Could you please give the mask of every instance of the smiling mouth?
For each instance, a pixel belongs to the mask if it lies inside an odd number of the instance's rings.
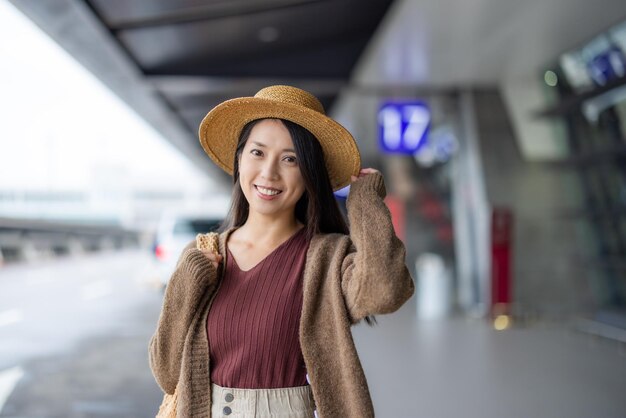
[[[266,188],[256,185],[253,186],[261,193],[261,194],[269,196],[274,196],[279,194],[282,193],[282,190],[275,189],[271,188]]]

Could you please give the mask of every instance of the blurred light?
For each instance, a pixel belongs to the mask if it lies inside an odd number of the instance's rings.
[[[544,80],[547,85],[552,87],[556,86],[558,82],[558,78],[555,72],[550,70],[549,70],[545,72],[544,76]]]
[[[11,309],[0,313],[0,327],[8,325],[22,321],[23,315],[21,311],[16,309]]]
[[[576,90],[579,91],[589,88],[593,85],[593,82],[587,71],[586,65],[580,53],[572,52],[561,55],[559,60],[560,66],[568,83]]]
[[[507,315],[498,315],[494,320],[494,325],[493,323],[494,329],[495,329],[499,331],[504,330],[510,327],[511,325],[511,321],[509,316]]]
[[[430,167],[438,163],[445,163],[451,159],[458,149],[458,143],[452,127],[448,125],[442,125],[430,130],[427,139],[424,144],[414,155],[417,164],[423,167]]]
[[[169,253],[166,248],[162,245],[157,245],[155,249],[155,254],[156,258],[162,261],[164,261],[168,258],[169,254]]]
[[[279,32],[277,28],[275,27],[269,26],[263,28],[259,30],[258,35],[259,40],[266,43],[270,43],[276,41],[279,37]]]
[[[378,115],[379,145],[381,152],[391,154],[413,154],[419,151],[426,142],[431,122],[431,111],[427,104],[421,101],[403,101],[387,101],[379,108]]]
[[[348,195],[350,190],[350,185],[347,186],[334,192],[334,195],[337,197],[346,199]]]

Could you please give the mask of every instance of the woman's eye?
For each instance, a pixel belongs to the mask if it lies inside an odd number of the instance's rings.
[[[250,151],[250,153],[256,156],[258,156],[262,155],[262,152],[261,151],[257,149],[254,149]]]
[[[294,163],[296,162],[296,158],[294,157],[285,157],[285,160],[289,162],[290,163]]]

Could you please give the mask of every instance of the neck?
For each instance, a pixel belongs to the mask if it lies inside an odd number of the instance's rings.
[[[303,225],[296,219],[295,214],[289,217],[269,218],[257,213],[250,213],[248,218],[244,224],[239,228],[245,235],[248,239],[254,242],[262,242],[269,243],[277,241],[281,241],[292,234]]]

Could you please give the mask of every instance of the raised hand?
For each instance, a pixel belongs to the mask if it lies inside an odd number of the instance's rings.
[[[360,178],[364,177],[369,174],[379,172],[379,171],[373,168],[365,168],[360,170],[358,177],[355,176],[351,176],[351,181],[354,182]]]

